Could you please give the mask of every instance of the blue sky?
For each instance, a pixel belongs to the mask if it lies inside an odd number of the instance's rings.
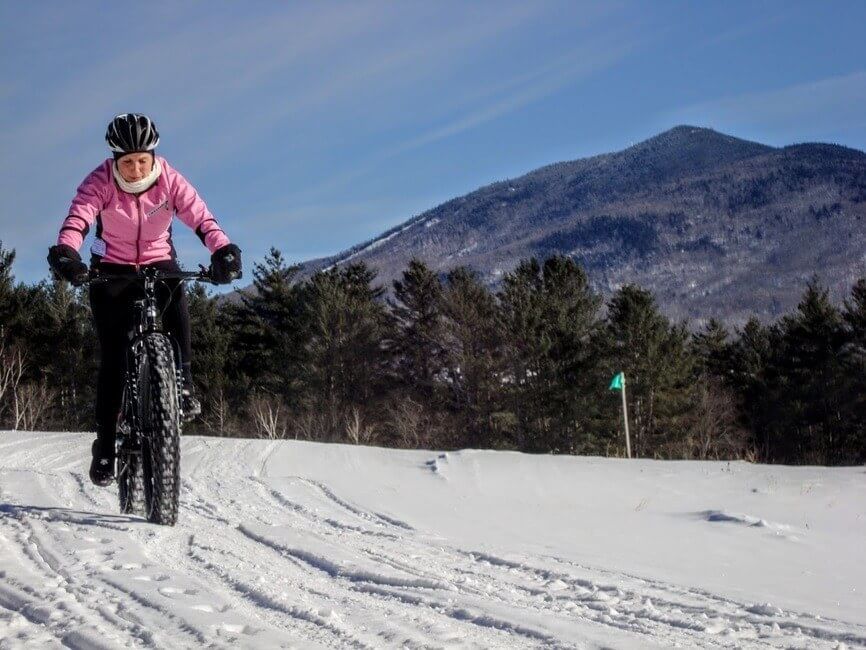
[[[106,124],[118,111],[148,112],[162,133],[161,153],[194,183],[233,240],[242,247],[248,269],[273,244],[295,261],[336,253],[448,199],[494,181],[516,176],[545,164],[620,149],[680,123],[694,124],[774,145],[824,140],[866,150],[866,2],[507,2],[158,2],[16,2],[0,1],[0,241],[17,250],[16,277],[29,283],[47,277],[45,258],[78,183],[108,155],[103,139]],[[179,225],[174,235],[181,260],[188,268],[207,262],[208,254],[192,233]]]

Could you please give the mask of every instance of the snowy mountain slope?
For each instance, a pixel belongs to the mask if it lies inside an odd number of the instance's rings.
[[[96,489],[85,479],[89,434],[0,432],[0,648],[35,647],[111,648],[126,647],[419,647],[504,648],[784,647],[807,648],[866,647],[866,567],[862,561],[866,527],[866,470],[862,468],[793,468],[720,463],[633,461],[469,451],[442,454],[284,441],[184,438],[182,506],[178,527],[162,529],[116,513],[116,489]]]
[[[652,290],[666,313],[673,318],[706,319],[713,316],[738,324],[755,315],[768,321],[795,307],[809,278],[817,271],[836,301],[848,295],[852,284],[866,272],[863,250],[866,245],[866,152],[828,144],[802,144],[776,148],[683,124],[618,152],[544,166],[517,178],[497,182],[448,201],[336,256],[306,262],[304,274],[348,262],[364,262],[379,273],[377,280],[389,289],[413,258],[419,258],[439,273],[464,264],[476,270],[484,281],[494,287],[524,258],[567,254],[584,266],[594,287],[606,295],[631,282]]]

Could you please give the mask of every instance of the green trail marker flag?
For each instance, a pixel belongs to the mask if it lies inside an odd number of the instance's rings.
[[[626,444],[627,457],[631,459],[631,452],[629,428],[628,417],[626,391],[626,379],[623,371],[613,377],[609,386],[609,390],[620,391],[622,397],[623,419]]]

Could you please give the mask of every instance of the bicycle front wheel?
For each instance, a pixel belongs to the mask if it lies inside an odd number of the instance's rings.
[[[127,448],[121,448],[118,457],[118,491],[121,514],[143,515],[145,511],[144,480],[141,451]]]
[[[179,467],[180,463],[179,453],[181,428],[177,378],[173,350],[170,340],[164,334],[154,333],[146,336],[142,341],[145,354],[139,370],[138,385],[138,419],[141,426],[141,455],[144,483],[145,509],[147,518],[150,522],[163,525],[175,525],[177,518],[180,481]]]

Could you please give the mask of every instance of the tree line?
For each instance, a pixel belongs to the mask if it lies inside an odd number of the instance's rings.
[[[584,269],[568,257],[522,261],[493,292],[470,269],[460,267],[441,275],[414,259],[389,291],[376,284],[375,272],[361,263],[333,267],[301,280],[299,266],[288,264],[277,249],[253,268],[253,288],[234,300],[209,296],[202,286],[189,287],[194,352],[193,369],[203,409],[202,418],[186,427],[185,433],[335,441],[409,448],[496,448],[538,453],[625,455],[620,396],[607,388],[613,374],[626,372],[633,453],[641,457],[681,459],[736,459],[795,464],[860,464],[866,459],[866,279],[859,280],[842,306],[834,305],[816,278],[809,283],[796,310],[768,326],[754,318],[730,332],[718,319],[695,331],[664,316],[651,292],[631,284],[618,289],[606,302],[591,286]],[[14,252],[0,248],[0,428],[92,430],[97,349],[86,293],[59,282],[15,283],[12,271]]]

